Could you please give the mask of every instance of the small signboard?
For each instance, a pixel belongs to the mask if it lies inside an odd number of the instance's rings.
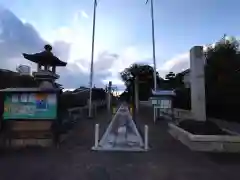
[[[152,103],[154,111],[154,122],[156,121],[157,117],[159,117],[163,114],[161,113],[166,111],[164,110],[173,110],[172,102],[174,95],[175,97],[175,93],[174,91],[164,90],[158,90],[156,91],[152,90],[152,97],[150,99]]]
[[[13,92],[15,93],[6,93],[4,99],[4,109],[3,118],[4,120],[19,119],[56,119],[57,115],[57,95],[54,93],[29,93],[25,92],[23,93],[19,93]]]
[[[158,100],[154,99],[152,99],[152,105],[157,105],[158,104]]]
[[[162,109],[170,109],[172,107],[171,100],[157,100],[157,104],[154,104],[154,107]]]

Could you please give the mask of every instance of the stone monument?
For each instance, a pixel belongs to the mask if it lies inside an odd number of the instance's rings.
[[[55,84],[55,80],[59,78],[59,76],[60,75],[56,74],[56,67],[59,66],[65,66],[68,64],[67,63],[60,60],[60,59],[53,55],[52,51],[52,47],[49,45],[45,45],[44,48],[45,50],[39,53],[31,54],[27,54],[23,53],[24,58],[32,62],[37,63],[37,71],[33,73],[34,78],[38,81],[40,89],[41,88],[48,88],[46,89],[53,88],[59,88],[60,85],[56,83]]]
[[[56,66],[66,66],[67,63],[60,60],[51,53],[52,47],[49,45],[45,45],[45,49],[43,52],[32,54],[27,54],[23,53],[24,58],[38,64],[37,72],[33,72],[33,76],[38,83],[39,87],[25,88],[9,88],[1,90],[3,97],[4,111],[2,115],[3,123],[4,141],[4,145],[11,146],[24,146],[33,145],[48,146],[54,143],[59,144],[59,113],[59,96],[61,93],[61,86],[54,81],[60,77],[56,73]]]
[[[192,114],[194,119],[198,121],[206,121],[206,111],[205,92],[205,82],[204,77],[205,79],[204,72],[204,60],[203,47],[201,46],[194,46],[190,51],[190,65],[191,73],[190,71],[191,89],[191,108]]]

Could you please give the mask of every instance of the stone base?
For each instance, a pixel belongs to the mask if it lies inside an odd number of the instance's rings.
[[[92,147],[92,150],[97,151],[115,151],[119,152],[117,151],[122,152],[147,152],[148,150],[149,149],[144,149],[144,147],[136,147],[126,148],[122,147],[124,148],[119,147],[115,148],[110,148],[96,147]]]
[[[14,131],[43,131],[50,130],[51,128],[52,122],[50,121],[15,121],[11,122],[8,123],[11,123],[11,129],[9,130]]]
[[[230,135],[198,135],[192,134],[177,126],[172,123],[168,123],[169,129],[169,133],[176,139],[180,141],[189,148],[194,151],[213,152],[217,152],[236,153],[240,153],[240,136],[235,133],[231,133],[230,131],[227,132],[232,134]]]
[[[48,147],[53,145],[54,144],[53,139],[54,138],[51,129],[52,122],[50,121],[9,121],[7,125],[6,134],[3,134],[2,143],[3,147],[9,147],[13,148],[18,147],[36,146],[43,147]]]
[[[12,148],[21,147],[28,147],[30,146],[37,147],[35,146],[40,147],[50,147],[54,144],[52,139],[13,139],[9,142],[8,147],[14,147]]]

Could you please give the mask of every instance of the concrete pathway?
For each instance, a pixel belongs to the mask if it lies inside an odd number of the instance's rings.
[[[159,180],[228,180],[239,180],[240,159],[239,155],[208,154],[192,152],[180,143],[172,138],[167,132],[167,124],[160,120],[155,126],[152,122],[151,111],[146,108],[140,108],[140,114],[136,122],[139,127],[143,129],[144,123],[149,125],[150,138],[149,140],[151,148],[149,152],[138,153],[120,152],[103,152],[90,150],[94,143],[94,124],[99,122],[102,135],[109,124],[111,117],[102,112],[97,119],[86,119],[79,122],[71,136],[69,141],[66,141],[59,150],[55,149],[29,149],[14,151],[0,151],[0,180],[17,180],[21,179],[28,180],[103,180]]]

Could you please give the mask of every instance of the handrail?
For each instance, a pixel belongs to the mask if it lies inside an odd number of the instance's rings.
[[[77,115],[73,112],[77,112],[75,113],[82,115],[84,109],[88,109],[88,105],[83,106],[70,108],[68,109],[69,117],[70,117],[74,115],[74,116]],[[106,101],[104,101],[100,100],[102,101],[97,101],[93,102],[92,106],[93,106],[95,113],[96,113],[97,108],[102,106],[106,104]]]

